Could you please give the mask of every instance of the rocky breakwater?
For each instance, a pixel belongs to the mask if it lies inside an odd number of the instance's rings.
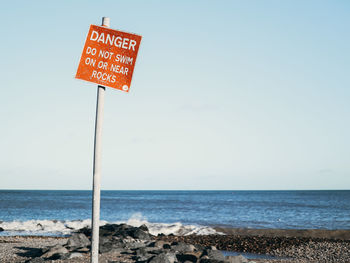
[[[135,227],[124,224],[108,224],[100,227],[100,238],[99,249],[100,257],[109,263],[118,262],[158,263],[240,263],[250,262],[242,256],[224,256],[221,251],[217,250],[215,246],[210,246],[194,245],[179,241],[168,242],[163,240],[159,240],[150,234],[146,226]],[[34,257],[26,262],[31,263],[38,263],[57,260],[60,262],[88,262],[88,260],[91,243],[90,244],[91,230],[87,228],[83,228],[69,238],[66,244],[49,247],[39,250]]]

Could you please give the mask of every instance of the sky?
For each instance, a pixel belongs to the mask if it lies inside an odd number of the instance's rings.
[[[143,35],[129,94],[107,87],[105,96],[102,155],[102,189],[121,190],[200,190],[263,190],[350,189],[350,82],[349,78],[350,64],[350,1],[299,0],[273,1],[186,1],[3,1],[0,11],[1,33],[0,56],[1,95],[0,112],[0,189],[92,189],[93,143],[97,85],[74,78],[90,24],[100,25],[103,16],[109,17],[111,28]]]

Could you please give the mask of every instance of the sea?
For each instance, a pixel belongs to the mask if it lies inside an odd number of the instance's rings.
[[[126,223],[136,226],[146,224],[152,234],[170,234],[185,235],[194,234],[203,235],[219,233],[213,228],[218,227],[234,228],[277,229],[350,229],[350,190],[338,191],[233,191],[101,191],[101,225],[109,223]],[[0,190],[0,231],[0,235],[44,235],[65,236],[76,230],[91,224],[92,191],[60,190]]]

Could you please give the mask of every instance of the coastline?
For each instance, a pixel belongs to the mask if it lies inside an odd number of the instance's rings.
[[[153,238],[163,242],[183,242],[197,246],[208,247],[213,246],[222,251],[234,251],[248,258],[248,262],[287,262],[291,263],[302,262],[350,262],[350,230],[325,230],[309,229],[297,230],[275,229],[258,229],[226,228],[216,227],[217,231],[225,233],[225,235],[190,235],[186,236],[166,235],[158,235]],[[34,253],[43,248],[66,243],[69,237],[45,236],[0,236],[0,262],[30,262]],[[136,262],[125,256],[117,253],[107,253],[101,255],[100,262],[108,262],[112,260],[111,262]],[[49,262],[88,262],[89,258],[89,253],[84,253],[83,257],[61,260],[55,260]],[[263,255],[267,258],[255,256],[253,255]]]
[[[331,230],[321,229],[262,229],[240,228],[235,228],[213,227],[217,231],[223,233],[227,235],[253,236],[279,237],[285,237],[308,238],[314,238],[333,239],[346,240],[350,240],[350,230],[346,229]]]

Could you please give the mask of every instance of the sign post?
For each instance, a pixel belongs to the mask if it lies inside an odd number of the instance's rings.
[[[94,149],[93,174],[93,191],[92,214],[92,228],[91,263],[98,263],[99,245],[100,201],[101,156],[102,130],[104,103],[105,86],[111,87],[125,92],[129,92],[136,59],[141,40],[141,36],[117,30],[109,29],[110,21],[108,17],[102,17],[102,26],[91,25],[86,40],[76,75],[76,78],[99,84],[97,91]]]
[[[105,87],[98,85],[97,94],[96,111],[95,128],[94,151],[93,176],[93,191],[92,214],[92,224],[91,247],[91,263],[98,263],[99,245],[99,232],[100,210],[100,189],[101,167],[101,159],[102,129],[103,119],[104,103]],[[110,25],[110,20],[106,17],[102,17],[102,26],[109,27]]]

